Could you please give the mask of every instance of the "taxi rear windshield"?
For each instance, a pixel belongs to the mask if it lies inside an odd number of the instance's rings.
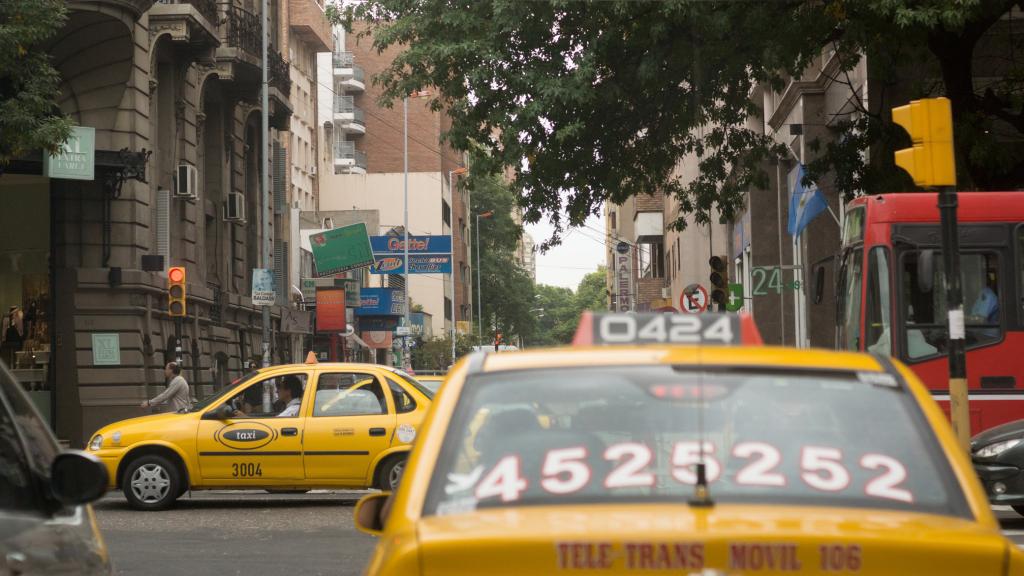
[[[424,512],[428,515],[458,514],[479,508],[583,503],[688,501],[694,494],[697,463],[703,459],[712,502],[851,507],[908,510],[969,517],[968,509],[941,448],[914,400],[890,375],[882,373],[822,372],[709,369],[698,372],[665,366],[538,370],[477,375],[467,382],[454,414],[430,486]]]

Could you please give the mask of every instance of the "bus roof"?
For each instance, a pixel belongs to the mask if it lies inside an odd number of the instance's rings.
[[[847,211],[864,206],[868,206],[868,221],[873,222],[939,222],[939,211],[937,205],[937,193],[926,192],[871,195],[855,199],[847,207]],[[958,192],[958,222],[1015,222],[1024,220],[1024,192]]]

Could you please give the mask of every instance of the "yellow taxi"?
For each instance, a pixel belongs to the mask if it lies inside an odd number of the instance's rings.
[[[426,387],[436,393],[444,382],[446,375],[441,375],[433,374],[429,375],[417,374],[416,379]]]
[[[604,314],[583,319],[575,348],[471,356],[458,363],[431,406],[397,492],[363,497],[354,512],[357,528],[380,537],[366,574],[677,574],[712,576],[760,574],[1024,575],[1024,554],[1002,535],[966,454],[959,449],[943,414],[911,370],[889,359],[854,353],[755,346],[760,340],[751,320],[729,315]]]
[[[113,423],[97,431],[87,448],[105,464],[109,472],[111,489],[121,488],[132,507],[145,510],[165,509],[187,490],[216,489],[265,489],[273,491],[307,490],[313,488],[394,489],[399,483],[409,450],[434,393],[400,370],[376,364],[312,363],[266,367],[242,378],[236,386],[195,406],[190,412],[152,415]]]

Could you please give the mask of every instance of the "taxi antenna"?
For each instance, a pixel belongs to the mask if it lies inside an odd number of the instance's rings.
[[[691,507],[711,507],[715,504],[711,498],[708,484],[705,451],[706,432],[705,427],[705,414],[706,403],[704,391],[702,350],[697,346],[698,388],[699,397],[698,404],[698,460],[695,471],[696,477],[693,496],[688,503]]]

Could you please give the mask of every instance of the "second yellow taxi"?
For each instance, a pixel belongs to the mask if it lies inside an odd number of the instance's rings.
[[[367,574],[477,575],[482,574],[698,574],[704,576],[760,574],[1024,575],[1024,554],[1002,535],[966,454],[958,446],[942,412],[910,370],[894,361],[862,354],[759,346],[752,322],[725,315],[607,314],[584,318],[575,348],[472,356],[456,366],[431,407],[397,493],[366,496],[355,509],[357,527],[381,536]]]
[[[165,509],[187,490],[237,488],[288,491],[316,488],[396,488],[407,457],[433,393],[409,375],[397,369],[371,364],[323,364],[309,363],[264,368],[244,377],[236,386],[197,405],[190,412],[153,415],[117,422],[100,429],[92,438],[87,449],[107,465],[112,488],[121,488],[132,507],[145,510]]]

